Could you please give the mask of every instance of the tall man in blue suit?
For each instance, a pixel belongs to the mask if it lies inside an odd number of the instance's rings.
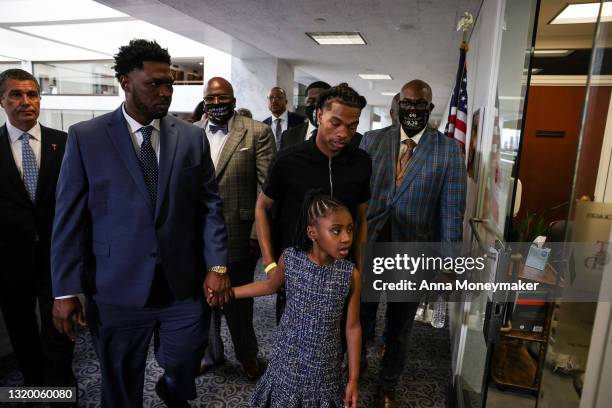
[[[57,188],[57,201],[51,251],[54,303],[54,323],[59,330],[74,338],[71,319],[83,322],[80,304],[74,295],[84,293],[88,298],[87,320],[93,336],[102,372],[102,407],[141,407],[146,357],[151,337],[155,335],[156,359],[165,372],[156,385],[156,392],[169,407],[189,407],[187,400],[195,398],[195,379],[205,341],[210,309],[205,303],[204,293],[210,293],[209,302],[221,305],[229,300],[229,279],[226,266],[226,231],[207,139],[201,129],[167,115],[173,92],[169,53],[154,41],[132,40],[115,55],[115,72],[125,94],[125,102],[115,111],[71,127]]]
[[[466,172],[463,155],[458,144],[438,131],[427,126],[430,112],[433,108],[431,87],[421,80],[414,80],[401,87],[398,115],[399,123],[382,129],[365,133],[360,147],[372,156],[371,199],[367,210],[368,230],[368,241],[389,242],[459,242],[462,238],[463,219],[465,208]],[[387,303],[387,327],[384,355],[379,376],[379,397],[376,407],[393,408],[399,406],[394,394],[394,390],[402,373],[406,358],[407,342],[418,303]],[[377,303],[362,303],[362,327],[367,327],[376,317]],[[362,350],[366,350],[366,331],[364,331],[363,346]]]

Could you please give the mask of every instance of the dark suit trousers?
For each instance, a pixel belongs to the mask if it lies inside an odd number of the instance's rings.
[[[210,309],[202,297],[174,301],[164,306],[127,307],[88,302],[87,315],[102,372],[102,406],[110,408],[121,407],[142,407],[145,365],[151,339],[154,335],[154,349],[156,358],[160,366],[165,370],[162,380],[176,397],[186,400],[196,398],[195,380],[199,367],[199,359],[205,346],[207,326],[202,323],[210,317]]]
[[[379,386],[384,390],[392,391],[397,385],[405,365],[408,346],[408,342],[411,329],[419,302],[388,302],[387,306],[385,322],[385,352],[383,357],[379,374]],[[361,324],[365,329],[375,322],[378,306],[378,302],[370,302],[366,303],[361,303]],[[368,335],[367,331],[363,329],[362,336],[362,360],[365,361],[366,356]]]
[[[37,265],[38,276],[34,276],[18,282],[4,281],[0,282],[0,305],[13,349],[15,353],[23,375],[25,386],[74,386],[76,382],[72,370],[73,344],[67,337],[59,333],[54,327],[51,314],[53,302],[49,270],[43,266]],[[6,276],[18,276],[25,272],[20,270],[5,270]],[[39,327],[35,311],[37,301],[38,301],[41,326]],[[43,258],[37,254],[36,260]]]
[[[224,348],[220,333],[221,323],[221,313],[225,314],[228,327],[234,347],[236,359],[242,361],[257,358],[258,350],[257,340],[253,326],[253,298],[246,298],[233,301],[223,307],[222,311],[217,307],[213,308],[212,317],[210,321],[208,344],[204,358],[205,364],[214,364],[222,362],[224,358]],[[228,263],[232,286],[239,286],[254,282],[254,271],[257,261],[256,257],[250,257],[241,261]]]

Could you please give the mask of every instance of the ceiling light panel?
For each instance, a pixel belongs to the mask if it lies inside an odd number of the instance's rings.
[[[600,2],[595,3],[569,4],[549,23],[551,24],[568,24],[591,23],[596,23],[599,12]],[[608,22],[612,21],[612,2],[604,2],[601,14],[601,22]]]
[[[387,74],[359,74],[359,75],[362,79],[371,80],[392,80],[391,76]]]
[[[573,53],[574,51],[575,50],[559,49],[536,49],[533,54],[537,57],[565,57]]]
[[[307,32],[306,35],[308,36],[319,45],[365,45],[366,42],[361,33],[357,32]]]

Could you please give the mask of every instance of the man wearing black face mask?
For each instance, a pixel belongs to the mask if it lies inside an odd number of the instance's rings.
[[[219,193],[223,201],[223,212],[228,235],[228,259],[234,285],[243,285],[253,281],[257,254],[253,249],[258,249],[254,224],[255,204],[268,170],[268,166],[275,153],[275,140],[270,127],[246,117],[234,113],[236,99],[231,84],[223,78],[217,77],[209,80],[204,91],[204,101],[208,119],[193,124],[203,128],[210,145],[210,151],[215,170]],[[237,360],[241,362],[246,376],[250,379],[254,379],[259,375],[260,367],[257,358],[258,348],[253,326],[253,299],[234,300],[223,308],[234,346]],[[220,335],[221,314],[218,308],[213,308],[208,346],[201,365],[202,372],[224,360],[223,344]]]
[[[430,113],[433,108],[431,87],[421,80],[413,80],[403,86],[399,97],[398,124],[365,133],[360,147],[372,156],[371,199],[367,210],[368,232],[368,241],[391,242],[458,242],[462,240],[462,229],[465,206],[466,178],[465,162],[461,149],[456,141],[427,126]],[[384,354],[379,375],[379,398],[376,407],[394,408],[399,406],[394,394],[394,390],[402,373],[406,359],[407,341],[419,302],[387,303],[387,330]],[[377,302],[362,303],[361,310],[362,327],[368,327],[376,316]],[[365,361],[366,337],[364,332],[361,361]]]

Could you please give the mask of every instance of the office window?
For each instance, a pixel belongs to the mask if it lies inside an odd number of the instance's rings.
[[[64,62],[33,62],[33,75],[39,80],[42,94],[61,95],[118,95],[119,89],[119,85],[114,76],[113,61],[86,61]]]

